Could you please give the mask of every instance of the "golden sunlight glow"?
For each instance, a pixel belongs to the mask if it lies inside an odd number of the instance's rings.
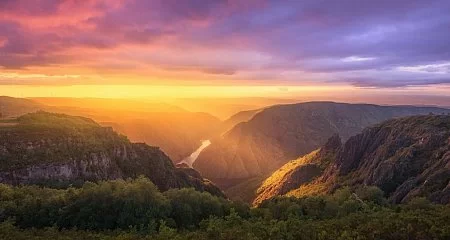
[[[11,86],[5,85],[0,87],[0,95],[6,95],[18,97],[86,97],[109,98],[156,98],[160,99],[169,98],[183,98],[234,97],[283,97],[306,96],[321,94],[345,92],[354,89],[350,86],[250,86],[160,86],[138,85],[84,85],[62,86],[27,86],[13,85]]]

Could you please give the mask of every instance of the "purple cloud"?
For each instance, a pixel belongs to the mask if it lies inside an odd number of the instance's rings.
[[[254,0],[250,1],[200,0],[179,1],[171,0],[123,0],[114,2],[99,0],[78,1],[74,0],[39,0],[34,5],[22,0],[0,2],[0,12],[6,15],[0,19],[0,38],[7,39],[0,47],[0,66],[7,68],[20,68],[77,62],[91,55],[101,61],[98,51],[122,53],[122,46],[140,46],[146,57],[127,55],[127,60],[166,69],[195,70],[208,74],[236,76],[239,80],[244,74],[249,80],[264,76],[275,76],[290,75],[286,80],[294,84],[302,80],[290,72],[302,72],[316,79],[323,77],[323,81],[347,82],[356,86],[396,87],[416,85],[449,83],[450,75],[448,67],[440,67],[438,71],[434,65],[450,62],[450,2],[445,0],[427,1],[415,0],[343,1],[286,1]],[[27,19],[35,21],[43,20],[42,26],[36,29],[27,25]],[[404,70],[415,66],[431,66],[421,72]],[[243,56],[261,55],[265,59],[243,58],[234,52],[241,52]],[[78,56],[72,52],[76,48],[90,49]],[[67,15],[60,22],[56,22],[50,17]],[[170,52],[171,57],[160,57]],[[104,60],[112,55],[103,55]],[[221,54],[225,59],[217,58]],[[191,54],[196,51],[202,54]]]

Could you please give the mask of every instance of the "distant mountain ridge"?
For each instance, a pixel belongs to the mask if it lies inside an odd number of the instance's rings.
[[[327,102],[309,102],[305,103],[278,105],[266,108],[257,113],[248,121],[237,124],[221,138],[213,140],[211,145],[202,152],[193,167],[198,170],[206,177],[216,182],[220,185],[232,181],[239,184],[249,179],[269,175],[288,161],[308,153],[320,147],[334,134],[339,134],[344,140],[361,132],[364,128],[391,118],[414,115],[425,115],[430,113],[441,114],[450,113],[449,109],[430,107],[396,106],[382,106],[367,104],[354,104]]]
[[[217,118],[209,114],[205,113],[190,112],[170,104],[140,100],[114,99],[88,98],[36,98],[30,99],[6,97],[0,97],[0,113],[5,117],[15,117],[40,110],[87,117],[93,119],[102,125],[113,127],[115,131],[128,136],[132,142],[144,142],[150,145],[160,147],[176,163],[188,156],[201,145],[201,140],[207,139],[218,131],[221,125],[221,121]]]
[[[160,190],[167,190],[173,188],[192,187],[201,191],[207,191],[213,194],[222,196],[221,191],[210,182],[202,178],[199,173],[191,169],[176,168],[167,155],[160,151],[158,147],[154,147],[141,143],[132,143],[124,136],[119,135],[110,128],[102,127],[91,119],[44,112],[38,112],[25,115],[13,120],[8,120],[9,125],[0,126],[0,182],[12,184],[44,184],[107,180],[122,178],[134,178],[140,175],[147,176]]]
[[[450,203],[450,116],[439,115],[431,116],[415,116],[389,120],[375,126],[367,128],[361,133],[348,139],[345,144],[341,144],[339,138],[335,136],[330,139],[326,145],[302,158],[289,162],[267,179],[258,190],[258,195],[253,203],[257,204],[264,200],[278,195],[303,196],[327,193],[344,186],[374,185],[382,189],[392,202],[398,203],[408,201],[415,197],[425,197],[434,202],[445,204]],[[319,171],[312,171],[319,168]]]
[[[248,121],[253,117],[260,111],[263,109],[255,109],[257,110],[253,110],[241,111],[233,115],[224,121],[222,123],[221,129],[220,129],[222,134],[227,132],[233,128],[233,127],[239,123]]]
[[[6,96],[0,96],[0,112],[3,118],[8,117],[14,117],[22,115],[28,113],[33,112],[44,109],[45,105],[43,105],[28,99],[19,98],[15,98]]]
[[[118,111],[137,112],[187,112],[186,110],[177,106],[161,102],[141,100],[137,99],[124,99],[102,98],[62,98],[64,97],[57,98],[53,97],[49,98],[41,97],[39,98],[30,98],[29,100],[43,105],[48,106],[55,108],[61,107],[64,108],[84,108],[101,109]]]

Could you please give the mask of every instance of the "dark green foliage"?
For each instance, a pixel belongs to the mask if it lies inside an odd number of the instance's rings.
[[[188,229],[196,228],[201,221],[207,219],[211,216],[219,217],[223,217],[229,214],[232,209],[237,212],[241,216],[249,216],[249,208],[247,204],[236,202],[231,202],[223,198],[217,197],[205,192],[199,192],[192,189],[172,189],[163,193],[169,200],[172,212],[169,217],[174,220],[178,228],[190,228]]]
[[[264,201],[259,207],[251,209],[243,204],[233,202],[191,189],[175,189],[162,193],[147,179],[140,178],[136,180],[89,183],[78,189],[72,188],[61,190],[33,186],[15,187],[0,184],[0,227],[0,239],[90,239],[94,240],[157,239],[190,239],[194,240],[213,239],[306,239],[421,239],[450,239],[450,206],[432,204],[424,198],[413,199],[406,205],[388,205],[379,188],[368,186],[357,189],[343,188],[328,196],[293,198],[279,197]]]
[[[201,193],[192,189],[173,189],[161,194],[152,182],[145,178],[141,177],[135,180],[119,180],[95,183],[86,183],[81,188],[55,189],[33,186],[13,187],[0,183],[0,222],[13,217],[17,225],[24,228],[33,227],[41,228],[55,226],[59,228],[69,229],[74,228],[88,230],[121,229],[135,229],[141,231],[155,231],[161,221],[165,221],[169,226],[181,228],[196,228],[200,222],[212,216],[217,216],[221,217],[229,214],[231,208],[239,208],[243,216],[248,212],[248,207],[236,204],[225,199],[213,196],[205,192]]]
[[[242,219],[235,215],[228,216],[224,219],[217,218],[207,221],[200,232],[211,239],[331,239],[424,239],[448,239],[450,236],[450,212],[448,207],[434,206],[429,211],[415,210],[403,211],[397,212],[390,209],[382,209],[378,211],[362,212],[361,211],[341,217],[322,220],[318,220],[302,219],[295,216],[291,216],[285,220],[276,221],[268,219]]]
[[[167,217],[170,212],[170,206],[168,201],[147,178],[138,178],[140,179],[125,181],[121,180],[97,183],[85,183],[81,189],[70,188],[65,190],[58,190],[33,186],[15,187],[10,187],[6,185],[0,185],[0,219],[4,220],[10,217],[14,217],[18,227],[45,227],[56,226],[60,228],[72,228],[96,230],[101,229],[127,229],[131,227],[146,229],[153,226],[158,221]]]
[[[333,195],[304,197],[300,198],[292,197],[276,197],[263,202],[255,211],[260,214],[260,209],[264,209],[268,215],[277,220],[286,220],[290,217],[294,216],[300,219],[313,219],[318,220],[334,218],[349,215],[349,214],[361,211],[370,211],[375,208],[379,208],[386,204],[386,200],[383,196],[383,192],[379,188],[372,186],[358,188],[352,191],[348,187],[337,190]]]
[[[177,227],[193,227],[198,224],[201,220],[206,219],[211,215],[216,216],[222,217],[228,209],[224,209],[227,205],[227,200],[223,199],[224,198],[213,197],[208,193],[203,193],[195,191],[192,189],[183,189],[179,190],[173,189],[163,193],[169,200],[172,207],[171,217],[176,223]]]
[[[76,227],[82,229],[124,229],[136,227],[142,230],[150,227],[154,227],[154,223],[159,219],[165,218],[170,211],[170,207],[167,201],[157,189],[148,179],[140,178],[134,181],[130,181],[126,182],[121,180],[109,182],[102,182],[98,184],[88,183],[74,196],[69,193],[68,204],[64,207],[60,213],[59,222],[56,223],[59,227],[68,228]]]

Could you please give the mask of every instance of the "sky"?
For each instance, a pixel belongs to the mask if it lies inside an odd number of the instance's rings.
[[[194,96],[259,96],[290,97],[300,94],[380,94],[431,95],[450,96],[450,0],[378,0],[341,0],[337,1],[307,0],[182,0],[0,0],[0,95],[27,96],[98,96],[103,97]]]

